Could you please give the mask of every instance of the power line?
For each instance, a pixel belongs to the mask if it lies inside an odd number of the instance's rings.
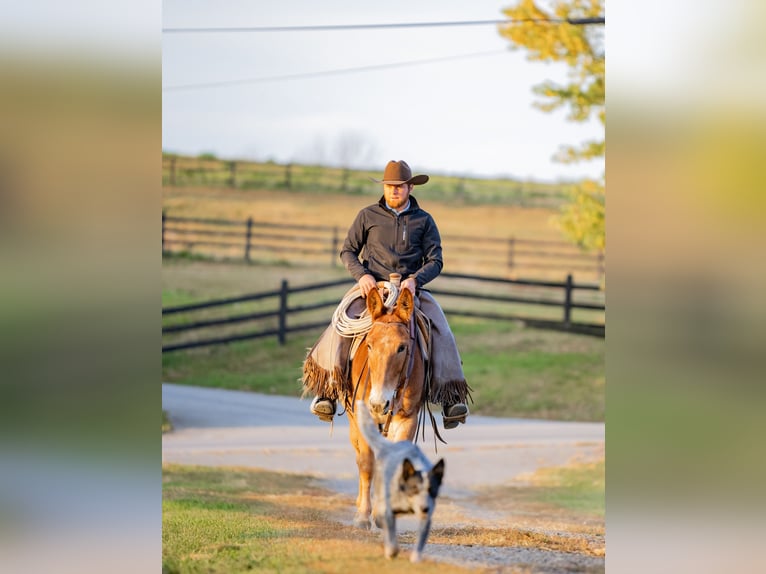
[[[555,24],[567,24],[575,26],[605,24],[605,17],[592,17],[588,18],[531,18],[438,22],[424,22],[365,24],[331,25],[283,26],[239,27],[174,28],[163,28],[162,33],[224,33],[263,32],[292,32],[315,31],[331,31],[369,29],[403,28],[445,27],[507,24],[518,23]]]
[[[504,53],[508,53],[508,49],[503,49],[436,58],[357,67],[328,70],[316,72],[301,73],[223,81],[201,83],[171,86],[164,87],[162,92],[171,91],[178,91],[232,86],[236,85],[302,79],[333,75],[338,75],[411,66],[479,57]]]

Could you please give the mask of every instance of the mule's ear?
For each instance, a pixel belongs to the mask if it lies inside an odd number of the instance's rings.
[[[381,316],[385,314],[386,309],[383,301],[377,289],[373,289],[368,293],[366,302],[368,311],[373,321],[377,320]]]
[[[413,313],[414,307],[414,301],[412,293],[409,289],[403,288],[400,293],[395,307],[394,314],[400,318],[405,323],[409,323]]]

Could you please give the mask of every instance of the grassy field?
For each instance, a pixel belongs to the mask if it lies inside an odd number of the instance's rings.
[[[474,390],[472,412],[489,415],[563,420],[604,421],[604,364],[605,340],[592,337],[524,328],[519,322],[492,321],[455,317],[450,320],[461,354],[467,379]],[[261,392],[271,394],[299,396],[302,390],[299,380],[307,348],[311,347],[320,333],[320,329],[313,332],[291,334],[283,347],[273,338],[163,354],[163,381]],[[283,276],[296,285],[345,276],[345,271],[320,268],[219,264],[171,259],[163,267],[163,306],[266,290],[275,288]],[[329,322],[332,309],[319,312],[320,320]]]
[[[370,178],[379,178],[381,174],[378,170],[355,170],[314,165],[280,165],[273,162],[236,161],[233,172],[231,162],[210,157],[186,157],[163,153],[163,185],[167,187],[215,187],[246,191],[267,189],[287,193],[294,192],[327,193],[342,192],[348,195],[368,195],[376,193]],[[551,206],[560,203],[566,196],[568,185],[515,180],[504,178],[473,178],[431,172],[428,186],[423,188],[424,197],[436,197],[462,203],[483,203],[529,205],[538,204]]]
[[[406,552],[391,561],[383,560],[380,531],[362,531],[347,524],[353,508],[353,498],[319,488],[310,477],[242,469],[220,469],[167,465],[163,469],[163,573],[203,572],[220,573],[255,571],[292,573],[305,572],[399,572],[408,562]],[[480,506],[491,497],[496,501],[501,494],[503,504],[517,516],[513,527],[492,528],[483,526],[442,527],[436,522],[428,543],[472,547],[527,547],[587,556],[604,556],[604,466],[600,464],[549,469],[530,477],[528,485],[484,493],[474,501]],[[428,560],[417,566],[418,572],[446,574],[468,572],[465,568]],[[523,516],[549,516],[555,526],[541,531],[538,521],[533,528]],[[437,513],[449,513],[449,499],[441,498]],[[412,533],[402,533],[399,538],[402,544],[412,544]]]
[[[357,196],[338,193],[318,193],[263,190],[244,191],[205,187],[163,187],[163,207],[169,214],[193,217],[224,218],[244,221],[251,216],[258,220],[279,221],[310,225],[314,224],[335,225],[347,229],[360,209],[375,202],[381,194],[378,186],[374,195]],[[461,205],[436,196],[420,201],[422,207],[434,216],[442,235],[479,233],[483,236],[504,238],[513,235],[530,239],[563,240],[560,232],[551,225],[551,218],[557,211],[545,208],[525,208],[509,205]],[[413,191],[413,196],[423,196],[422,189]]]

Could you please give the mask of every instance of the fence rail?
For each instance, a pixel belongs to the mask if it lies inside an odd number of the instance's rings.
[[[288,334],[327,327],[331,313],[326,313],[319,321],[315,311],[336,308],[343,294],[337,290],[317,302],[291,303],[291,296],[301,293],[313,293],[343,286],[345,290],[353,284],[351,278],[294,287],[290,287],[287,280],[282,281],[279,289],[241,296],[163,308],[163,339],[172,338],[176,340],[163,340],[162,353],[274,336],[280,344],[285,344]],[[559,330],[601,337],[605,335],[603,292],[596,284],[575,284],[570,274],[565,282],[517,280],[494,277],[443,273],[437,281],[453,285],[450,289],[437,288],[430,291],[439,298],[447,316],[461,316],[500,320],[523,321],[528,327]],[[266,320],[268,325],[257,331],[229,333],[199,338],[188,338],[189,333],[208,332],[209,329]],[[269,300],[271,307],[262,310],[239,312],[236,306]],[[573,312],[596,313],[601,320],[595,322],[573,321]],[[557,319],[542,313],[530,313],[530,308],[561,308],[561,316]],[[194,317],[215,308],[230,310],[224,317]],[[589,301],[577,301],[574,294],[580,291],[593,293],[597,299]],[[165,324],[165,317],[186,317],[188,321]],[[469,300],[469,306],[449,304],[455,299]],[[492,307],[487,309],[476,303],[483,302],[492,302]],[[291,318],[311,316],[297,323]],[[489,292],[492,286],[501,288],[500,292]],[[528,295],[508,294],[512,289]]]
[[[162,211],[162,254],[185,253],[227,259],[261,260],[278,257],[292,261],[327,262],[333,267],[339,264],[338,254],[341,247],[341,230],[338,226],[289,224],[255,220],[251,217],[244,221],[183,217],[169,215]],[[475,273],[484,272],[488,269],[513,275],[561,276],[575,274],[587,280],[601,281],[605,273],[604,253],[592,254],[583,252],[569,243],[547,240],[523,239],[514,237],[500,238],[448,234],[441,237],[449,267]]]

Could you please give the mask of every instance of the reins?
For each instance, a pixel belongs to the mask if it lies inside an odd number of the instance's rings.
[[[410,378],[414,365],[414,358],[415,354],[413,351],[415,344],[415,323],[413,318],[410,322],[410,343],[407,349],[407,356],[402,368],[397,386],[394,391],[392,403],[383,428],[380,433],[387,438],[390,424],[396,409],[396,405],[400,395]]]

